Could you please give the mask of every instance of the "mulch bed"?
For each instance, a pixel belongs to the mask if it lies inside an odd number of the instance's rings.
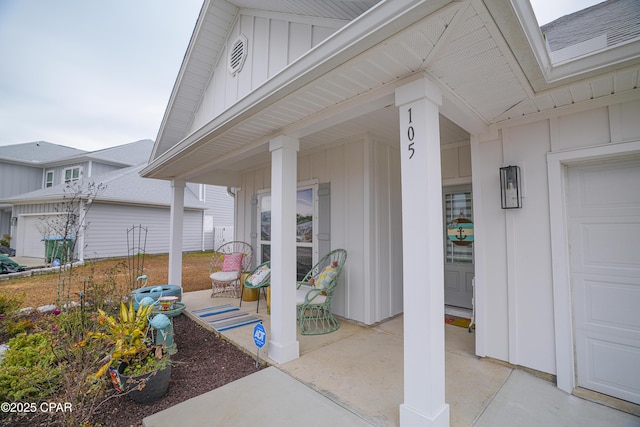
[[[178,351],[172,358],[173,364],[169,388],[166,395],[158,401],[147,405],[135,403],[126,396],[109,401],[100,411],[98,417],[107,426],[140,426],[143,418],[255,372],[261,369],[255,367],[255,359],[229,342],[221,338],[183,314],[174,319],[174,334]]]
[[[267,366],[256,367],[254,358],[228,341],[218,337],[216,333],[205,328],[183,314],[174,319],[174,339],[179,351],[171,357],[173,362],[170,384],[166,395],[156,402],[149,404],[140,404],[133,402],[127,395],[111,399],[100,407],[93,420],[93,425],[100,425],[118,427],[141,426],[143,418],[253,373]],[[27,424],[23,424],[26,420],[22,419],[19,424],[4,424],[0,418],[0,425],[42,425],[41,420],[33,419]],[[185,419],[185,425],[190,424]]]

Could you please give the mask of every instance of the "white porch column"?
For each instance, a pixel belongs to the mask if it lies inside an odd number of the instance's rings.
[[[271,331],[269,345],[269,357],[279,363],[285,363],[299,357],[299,344],[296,333],[297,329],[296,318],[296,209],[297,187],[297,152],[299,148],[299,140],[285,136],[280,136],[270,141],[270,149],[272,157],[271,189]]]
[[[170,211],[170,232],[169,255],[168,282],[169,284],[181,286],[182,272],[182,248],[183,236],[184,214],[184,198],[185,182],[180,180],[171,180],[172,200]]]
[[[439,123],[439,107],[442,102],[442,95],[438,87],[425,77],[396,89],[396,104],[399,108],[400,121],[403,242],[404,366],[404,401],[400,407],[400,426],[449,426],[449,406],[445,402],[444,321],[444,300],[443,227],[441,166]]]

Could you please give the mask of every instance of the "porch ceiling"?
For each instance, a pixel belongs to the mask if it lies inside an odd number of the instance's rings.
[[[246,99],[185,139],[152,163],[144,172],[147,177],[215,181],[221,185],[220,176],[235,180],[234,173],[268,158],[267,141],[275,135],[286,134],[300,138],[302,151],[365,131],[395,142],[398,138],[397,110],[393,106],[394,89],[410,80],[426,74],[441,86],[444,96],[443,114],[461,126],[464,131],[450,121],[441,130],[444,143],[472,132],[481,133],[504,122],[554,114],[560,109],[601,99],[603,103],[612,97],[638,97],[640,67],[638,57],[617,65],[605,73],[595,74],[592,69],[586,74],[576,73],[563,79],[563,83],[545,83],[543,75],[511,4],[492,0],[474,0],[455,2],[423,2],[406,0],[405,9],[392,9],[391,2],[383,2],[340,31],[320,49],[316,49],[292,67],[279,75],[283,81],[265,85],[266,93],[253,93],[254,99]],[[384,9],[393,10],[395,19],[383,21]],[[324,55],[320,63],[315,55]],[[339,48],[330,42],[343,43]]]

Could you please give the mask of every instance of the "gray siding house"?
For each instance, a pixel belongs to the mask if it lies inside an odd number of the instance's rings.
[[[35,142],[2,147],[0,154],[0,189],[1,235],[9,234],[17,256],[45,257],[45,246],[42,239],[56,237],[43,225],[55,218],[65,217],[69,210],[63,206],[73,195],[69,193],[67,182],[77,182],[77,188],[86,188],[88,183],[105,186],[82,216],[84,226],[77,236],[75,258],[80,260],[98,258],[126,256],[128,252],[127,229],[139,224],[147,228],[146,253],[167,253],[169,249],[169,225],[171,198],[171,186],[166,181],[142,178],[139,172],[150,156],[154,141],[144,140],[93,152],[87,152],[45,142]],[[185,251],[211,250],[233,237],[233,194],[227,188],[197,184],[186,184],[185,192],[183,247]],[[79,197],[79,205],[82,210],[87,201],[85,195]]]

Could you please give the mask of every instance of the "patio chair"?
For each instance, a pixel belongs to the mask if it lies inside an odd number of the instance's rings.
[[[336,249],[325,256],[308,272],[302,280],[297,283],[296,299],[297,309],[297,320],[303,335],[313,335],[326,334],[339,329],[339,323],[331,311],[331,303],[338,280],[347,258],[347,252],[343,249]]]
[[[245,288],[250,289],[257,289],[258,293],[256,313],[259,311],[260,291],[261,289],[266,300],[267,299],[266,288],[270,286],[270,261],[266,261],[257,267],[245,278],[243,287],[241,293],[239,306],[241,307],[243,294]]]
[[[240,286],[242,274],[248,272],[251,265],[253,254],[253,248],[247,243],[239,241],[233,241],[222,244],[214,253],[211,258],[209,271],[212,282],[212,292],[211,297],[229,297],[236,298],[240,296]]]

